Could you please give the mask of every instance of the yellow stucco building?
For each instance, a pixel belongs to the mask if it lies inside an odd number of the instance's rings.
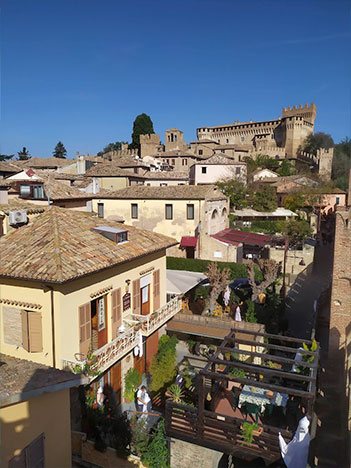
[[[70,468],[72,459],[71,448],[70,388],[87,383],[87,378],[29,361],[23,360],[0,354],[0,378],[1,382],[0,393],[1,452],[0,466],[4,468],[26,468],[39,467],[54,468],[61,467]]]
[[[120,402],[123,377],[126,371],[133,366],[143,373],[157,350],[158,330],[180,310],[179,299],[166,303],[166,249],[176,244],[175,240],[160,234],[100,219],[87,214],[51,206],[46,212],[34,219],[31,223],[0,239],[1,258],[0,273],[0,350],[5,354],[62,369],[84,370],[90,353],[94,354],[94,375],[90,375],[91,380],[99,380],[112,385]],[[136,346],[143,349],[143,353],[132,353]]]

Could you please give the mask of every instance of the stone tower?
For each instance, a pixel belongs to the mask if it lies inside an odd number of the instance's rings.
[[[316,116],[316,105],[313,102],[309,107],[306,103],[304,107],[302,105],[285,108],[282,109],[282,126],[284,127],[285,139],[283,146],[285,147],[287,155],[290,157],[296,157],[298,149],[308,135],[314,132],[314,123]]]
[[[187,146],[185,142],[183,140],[183,132],[175,128],[171,128],[171,129],[165,131],[165,151],[183,151],[185,150]]]
[[[163,148],[160,148],[160,136],[156,134],[147,134],[143,135],[140,135],[140,155],[141,157],[148,156],[154,156]]]

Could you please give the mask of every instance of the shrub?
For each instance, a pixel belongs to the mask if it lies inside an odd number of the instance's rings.
[[[242,437],[243,435],[244,442],[250,445],[252,443],[253,439],[253,431],[259,429],[259,427],[257,424],[253,423],[252,423],[247,422],[243,423],[241,431]]]
[[[150,391],[157,391],[164,387],[167,384],[171,383],[176,375],[177,356],[176,347],[178,340],[175,336],[169,337],[168,335],[164,335],[159,339],[158,350],[155,356],[152,358],[151,369],[152,380],[150,386]]]
[[[148,446],[149,442],[149,435],[147,429],[146,420],[141,417],[134,422],[132,426],[131,437],[131,452],[141,458],[143,458],[147,451]]]
[[[176,403],[180,403],[184,397],[184,393],[179,385],[176,384],[172,384],[169,388],[168,390],[170,397],[171,400]]]
[[[257,323],[257,318],[255,312],[255,305],[253,301],[249,300],[245,303],[247,304],[247,309],[245,317],[247,322],[253,323]]]
[[[234,367],[233,369],[232,367],[228,373],[228,375],[235,377],[241,378],[245,378],[246,376],[246,375],[243,369],[236,368]]]
[[[142,460],[149,468],[169,468],[168,457],[169,456],[167,443],[165,431],[165,425],[163,417],[159,422],[155,433],[152,437],[152,439],[148,446],[147,451],[145,455]]]
[[[129,369],[125,377],[125,385],[124,398],[128,399],[128,400],[132,401],[134,400],[137,389],[141,384],[142,382],[142,376],[136,369],[132,368],[130,369]]]

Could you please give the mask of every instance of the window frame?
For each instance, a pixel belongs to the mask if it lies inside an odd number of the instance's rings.
[[[201,169],[202,170],[201,173],[203,174],[207,174],[207,166],[202,166]]]
[[[165,204],[165,219],[168,220],[173,220],[173,204]],[[171,211],[170,216],[168,216],[168,209],[172,210]]]
[[[194,220],[195,218],[195,205],[193,204],[187,204],[186,207],[186,214],[187,218],[185,219],[190,220]],[[189,216],[189,208],[192,208],[192,216]]]
[[[138,219],[138,203],[132,203],[131,206],[131,219]],[[136,214],[135,216],[134,209],[136,210]]]
[[[98,217],[100,218],[104,218],[104,203],[97,203],[98,213]],[[102,211],[102,217],[101,214],[101,209]]]

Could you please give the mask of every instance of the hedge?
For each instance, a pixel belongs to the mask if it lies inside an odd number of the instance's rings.
[[[167,257],[167,269],[174,270],[183,270],[199,272],[205,272],[211,260],[190,259],[175,257]],[[239,278],[247,278],[247,272],[246,265],[232,262],[216,262],[220,269],[229,268],[231,273],[231,279],[233,280]],[[257,270],[256,277],[257,280],[261,280],[261,273]]]

